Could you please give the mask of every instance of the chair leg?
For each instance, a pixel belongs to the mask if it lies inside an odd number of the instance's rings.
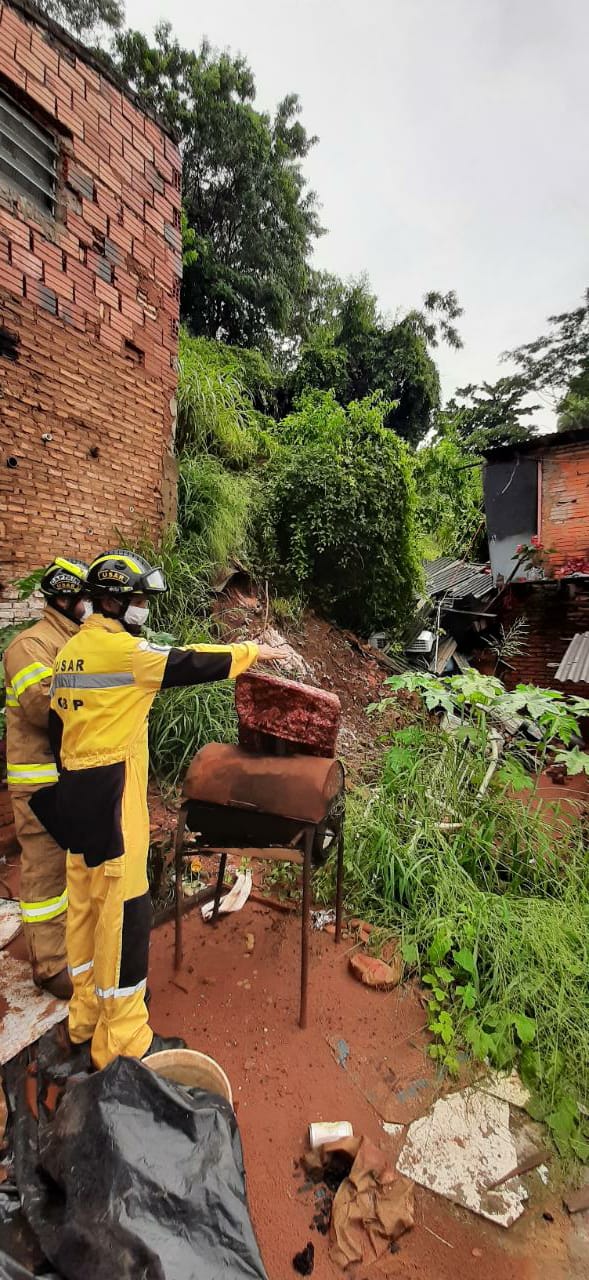
[[[302,1030],[307,1026],[307,1007],[308,985],[310,914],[311,902],[311,875],[312,855],[314,831],[306,832],[304,844],[303,882],[302,921],[301,956],[301,980],[299,1025]]]
[[[344,827],[343,820],[339,835],[337,853],[336,907],[335,936],[335,943],[338,944],[341,939],[343,896],[344,866]]]
[[[174,967],[176,971],[181,968],[183,955],[182,932],[182,920],[184,900],[182,881],[184,839],[186,823],[186,809],[182,807],[179,813],[175,841],[175,952]]]
[[[220,858],[218,875],[217,878],[211,923],[216,924],[218,919],[227,860],[227,853],[222,853]]]

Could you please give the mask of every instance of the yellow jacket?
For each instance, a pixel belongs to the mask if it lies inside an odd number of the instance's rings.
[[[137,857],[146,855],[148,838],[147,791],[147,748],[148,714],[157,691],[238,676],[257,659],[258,646],[248,643],[226,646],[196,645],[183,648],[158,646],[128,633],[119,621],[97,614],[90,617],[64,647],[55,664],[51,690],[50,735],[60,771],[58,785],[36,795],[32,808],[56,840],[72,854],[82,854],[88,867],[97,867],[128,852]]]
[[[4,655],[6,699],[7,775],[9,789],[22,794],[56,781],[57,771],[48,733],[48,722],[50,707],[50,689],[55,659],[66,642],[78,632],[79,626],[50,605],[46,605],[42,619],[16,636],[8,646]]]

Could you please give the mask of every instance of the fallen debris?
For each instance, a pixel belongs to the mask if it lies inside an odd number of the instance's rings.
[[[330,908],[313,911],[311,914],[311,924],[314,931],[321,931],[325,930],[327,926],[335,924],[336,915],[335,910]]]
[[[355,1263],[371,1264],[389,1250],[391,1244],[414,1225],[413,1198],[413,1183],[397,1175],[388,1163],[386,1155],[366,1137],[345,1140],[323,1149],[328,1159],[337,1153],[353,1161],[349,1174],[342,1182],[334,1198],[332,1209],[330,1257],[335,1264],[343,1269]]]
[[[250,955],[253,953],[255,946],[255,935],[251,932],[246,932],[244,935],[245,948],[246,954]]]
[[[353,1137],[353,1128],[349,1121],[342,1121],[338,1122],[318,1122],[309,1124],[309,1143],[311,1150],[315,1150],[328,1143],[340,1140],[344,1138]]]
[[[397,1161],[398,1170],[429,1189],[505,1227],[509,1227],[521,1215],[528,1192],[522,1182],[514,1181],[500,1185],[505,1177],[512,1176],[518,1164],[518,1153],[509,1125],[509,1104],[478,1089],[468,1088],[447,1097],[439,1099],[426,1116],[413,1122],[409,1128],[406,1142]]]
[[[4,950],[0,955],[0,1063],[4,1064],[29,1045],[33,1043],[44,1033],[67,1016],[67,1003],[59,1000],[34,986],[29,964],[16,958]]]
[[[252,874],[249,870],[237,875],[234,885],[221,901],[219,909],[219,914],[226,914],[236,912],[242,909],[250,895],[252,887]],[[214,902],[210,901],[203,904],[201,911],[203,920],[207,921],[213,916]]]
[[[295,1271],[302,1276],[306,1276],[311,1275],[314,1269],[314,1246],[312,1242],[308,1242],[305,1248],[293,1257],[292,1264]]]
[[[539,1166],[545,1166],[545,1162],[551,1159],[552,1153],[548,1148],[542,1148],[522,1159],[514,1168],[491,1184],[488,1189],[493,1190],[514,1178],[531,1171]]]
[[[349,962],[350,968],[354,976],[366,986],[382,991],[391,991],[400,983],[403,973],[403,961],[401,956],[393,956],[390,963],[361,952],[351,956]]]
[[[563,1201],[569,1213],[572,1214],[589,1209],[589,1182],[577,1190],[570,1191],[563,1197]]]
[[[0,899],[0,949],[2,949],[17,936],[21,928],[21,915],[19,902],[12,899]]]

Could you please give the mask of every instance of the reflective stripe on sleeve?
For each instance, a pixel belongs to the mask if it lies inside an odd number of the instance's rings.
[[[18,700],[12,689],[11,685],[6,686],[5,696],[6,706],[11,707],[18,707]]]
[[[52,694],[62,689],[102,689],[126,686],[134,684],[134,678],[131,672],[114,672],[112,673],[55,673],[50,690]]]
[[[42,764],[13,764],[7,762],[7,781],[9,785],[39,785],[43,783],[53,783],[58,781],[58,772],[55,764],[50,763]]]
[[[95,991],[97,996],[102,999],[128,997],[146,988],[146,978],[135,985],[122,988],[114,987],[103,989],[95,986]]]
[[[38,662],[35,662],[22,669],[13,677],[12,684],[12,691],[18,699],[26,689],[37,683],[52,676],[52,668]]]
[[[42,901],[34,902],[25,902],[21,900],[20,905],[21,913],[23,922],[31,923],[42,920],[50,920],[57,917],[67,910],[68,902],[67,889],[60,896]]]
[[[75,977],[80,975],[93,969],[93,960],[92,960],[76,966],[68,966],[68,971],[71,977]]]

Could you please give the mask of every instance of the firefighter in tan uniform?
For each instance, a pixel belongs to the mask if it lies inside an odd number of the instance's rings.
[[[59,998],[68,999],[73,991],[67,972],[65,926],[67,901],[64,851],[46,831],[32,811],[29,802],[36,790],[58,780],[56,766],[48,735],[49,697],[55,659],[62,647],[78,630],[86,610],[91,610],[84,593],[87,565],[75,560],[57,558],[44,574],[40,587],[46,598],[44,614],[37,623],[16,636],[6,649],[4,656],[6,695],[7,776],[11,796],[17,836],[21,847],[21,911],[24,935],[35,982]]]
[[[100,1069],[119,1054],[141,1057],[150,1051],[183,1043],[153,1036],[145,1003],[151,909],[147,875],[149,820],[147,801],[148,761],[147,719],[154,697],[160,690],[235,677],[259,659],[281,659],[280,651],[247,643],[225,646],[161,647],[141,638],[141,628],[147,620],[149,598],[167,589],[162,573],[133,552],[122,550],[101,555],[91,564],[87,580],[95,613],[67,643],[56,661],[51,696],[51,726],[61,769],[58,784],[34,797],[36,812],[68,850],[67,881],[69,900],[67,923],[67,954],[74,992],[69,1011],[69,1034],[74,1045],[91,1041],[92,1061]]]

